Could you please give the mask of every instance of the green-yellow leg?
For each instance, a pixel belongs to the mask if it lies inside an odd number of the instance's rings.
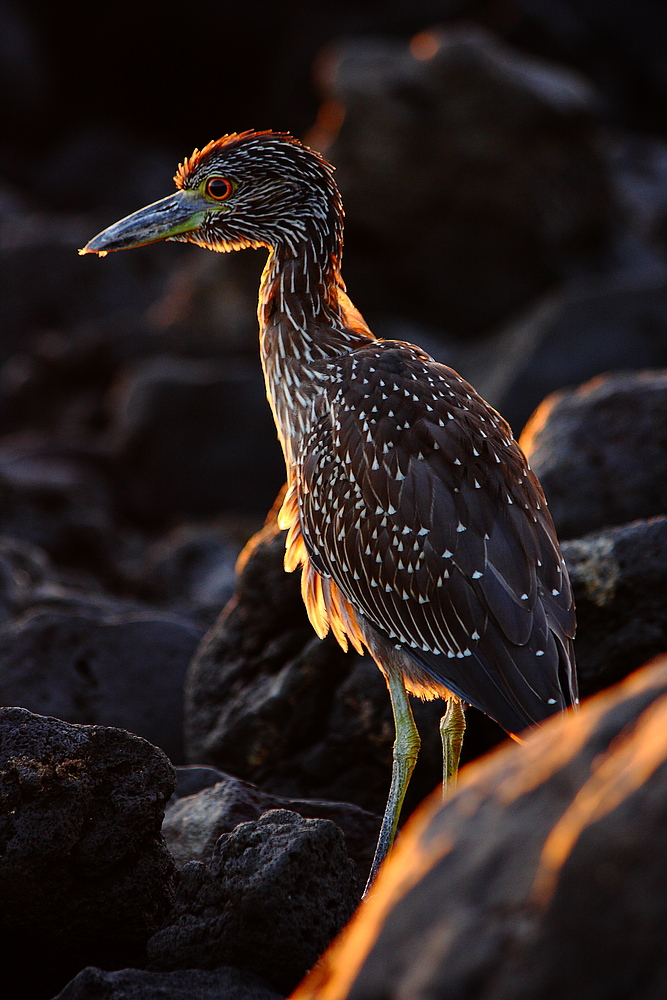
[[[452,697],[447,700],[447,708],[445,714],[440,721],[440,731],[443,753],[443,799],[456,788],[460,756],[466,724],[464,712],[459,698]]]
[[[421,741],[416,727],[402,676],[398,671],[387,673],[387,680],[395,724],[395,740],[393,748],[393,761],[391,785],[373,861],[364,893],[366,895],[382,863],[393,843],[405,794],[418,756]]]

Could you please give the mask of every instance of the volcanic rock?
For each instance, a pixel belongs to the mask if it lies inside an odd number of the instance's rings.
[[[601,376],[579,387],[554,393],[542,403],[521,435],[520,443],[544,489],[560,539],[573,539],[598,529],[663,514],[667,509],[667,373],[648,371]]]
[[[577,1000],[581,997],[650,999],[662,996],[667,988],[667,952],[665,945],[667,879],[667,662],[664,658],[586,704],[578,714],[567,714],[550,720],[527,738],[526,746],[503,750],[462,772],[458,793],[443,806],[434,796],[404,834],[351,926],[294,995],[293,1000],[383,1000],[401,998],[492,996],[510,1000]]]
[[[94,602],[60,589],[6,624],[0,632],[0,702],[75,723],[117,726],[130,731],[161,747],[176,764],[183,760],[183,685],[188,665],[203,632],[187,620],[149,609],[131,608],[119,601]]]
[[[284,480],[284,465],[266,398],[259,364],[252,364],[160,357],[146,360],[120,377],[114,392],[115,420],[113,431],[116,466],[123,507],[135,517],[151,522],[160,518],[210,517],[224,510],[266,513]]]
[[[357,866],[361,880],[367,879],[380,827],[380,818],[352,804],[313,799],[290,799],[269,795],[250,783],[209,768],[201,767],[177,768],[176,796],[180,792],[183,797],[173,798],[166,811],[162,832],[172,855],[179,867],[189,862],[207,860],[212,856],[219,836],[232,831],[240,823],[258,819],[268,810],[285,809],[311,819],[325,819],[333,821],[343,832],[348,853]]]
[[[47,581],[55,581],[56,575],[46,554],[39,548],[19,539],[0,535],[0,620],[4,621],[11,618],[31,600],[35,589]]]
[[[500,322],[569,272],[587,253],[603,249],[614,212],[605,160],[597,145],[596,98],[590,86],[574,72],[528,58],[508,48],[480,28],[470,26],[424,32],[407,45],[394,40],[358,39],[337,46],[320,67],[324,105],[312,140],[318,143],[335,164],[347,214],[345,276],[356,305],[372,319],[398,315],[458,334],[478,334]]]
[[[209,864],[190,862],[180,872],[175,906],[164,927],[148,941],[149,967],[160,972],[192,967],[210,969],[232,964],[261,976],[275,989],[286,992],[293,988],[351,916],[361,896],[362,884],[355,867],[347,856],[342,832],[329,820],[305,819],[285,810],[272,810],[255,821],[243,823],[219,838]]]
[[[146,941],[164,919],[172,902],[173,861],[160,834],[164,808],[174,786],[173,770],[165,754],[141,739],[114,728],[78,726],[36,715],[19,708],[0,708],[0,927],[2,979],[7,995],[37,1000],[50,997],[85,965],[95,964],[112,969],[144,962]]]
[[[160,605],[193,617],[210,627],[233,595],[236,582],[236,561],[245,543],[261,522],[256,517],[224,517],[208,524],[183,524],[147,548],[141,562],[137,585],[150,601],[158,601]]]
[[[585,697],[618,681],[667,647],[667,516],[641,521],[595,533],[563,544],[563,551],[575,595],[578,628],[574,645],[581,696]]]
[[[644,274],[632,268],[609,273],[602,278],[576,282],[545,298],[536,309],[520,321],[498,345],[505,353],[499,353],[488,387],[475,382],[476,387],[508,421],[518,436],[534,411],[548,395],[563,387],[575,386],[603,373],[666,367],[667,363],[667,268],[663,265],[658,269],[649,266]]]
[[[106,563],[112,533],[109,489],[104,477],[78,463],[49,456],[18,452],[14,454],[10,449],[0,453],[0,532],[43,548],[54,558],[68,565],[88,567]]]

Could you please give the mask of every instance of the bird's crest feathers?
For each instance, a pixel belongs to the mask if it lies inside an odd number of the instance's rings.
[[[281,132],[270,130],[257,131],[252,129],[237,133],[230,133],[208,143],[200,150],[196,148],[178,167],[174,179],[177,188],[181,189],[188,186],[188,180],[195,175],[199,167],[213,154],[239,145],[248,139],[258,143],[275,141],[307,149],[300,141],[287,132]],[[315,151],[308,150],[318,159],[328,167],[330,172],[333,168]]]

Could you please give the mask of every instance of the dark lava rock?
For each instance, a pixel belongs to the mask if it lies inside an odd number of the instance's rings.
[[[528,737],[525,747],[513,747],[463,772],[458,793],[443,806],[434,797],[400,840],[368,899],[344,935],[294,995],[293,1000],[370,1000],[489,997],[511,1000],[578,1000],[582,998],[656,1000],[667,991],[667,838],[667,657],[584,705],[580,713],[555,717]]]
[[[592,531],[662,514],[667,510],[667,373],[649,371],[602,376],[576,388],[555,393],[542,403],[521,435],[520,443],[543,486],[560,539],[577,538]]]
[[[116,421],[114,430],[116,460],[123,506],[135,517],[151,520],[162,517],[209,517],[225,510],[266,513],[284,480],[284,465],[267,401],[259,364],[252,364],[160,357],[146,361],[125,375],[115,389]]]
[[[667,516],[641,521],[589,535],[563,544],[563,551],[575,594],[578,627],[575,647],[580,693],[585,697],[621,679],[651,658],[667,649]]]
[[[177,789],[190,786],[197,790],[185,791],[185,797],[173,799],[166,811],[162,831],[168,846],[177,864],[181,866],[191,861],[202,861],[211,857],[219,836],[232,831],[239,823],[258,819],[268,810],[285,809],[311,819],[327,819],[333,821],[343,832],[348,853],[356,864],[361,879],[367,879],[379,831],[381,819],[355,805],[314,799],[296,799],[282,798],[265,793],[252,784],[210,768],[177,768]],[[217,775],[216,784],[202,786],[202,782],[208,782]],[[186,772],[179,782],[179,772]]]
[[[0,962],[6,995],[39,1000],[50,997],[84,966],[91,964],[115,968],[144,962],[146,941],[164,919],[172,901],[173,862],[160,834],[164,808],[174,786],[173,769],[165,755],[145,741],[115,728],[77,726],[15,708],[0,709]]]
[[[110,499],[108,485],[103,477],[92,470],[72,461],[6,449],[0,456],[0,532],[44,548],[53,558],[66,564],[85,567],[98,566],[107,562],[112,530],[110,515]]]
[[[165,926],[148,941],[149,967],[159,971],[193,967],[208,969],[231,964],[261,976],[274,988],[285,992],[294,987],[352,915],[363,889],[355,867],[347,856],[342,832],[331,821],[306,819],[285,810],[273,810],[253,822],[241,823],[234,831],[219,838],[210,864],[191,862],[181,870],[175,906]]]
[[[0,631],[0,703],[20,706],[37,713],[54,716],[75,723],[118,726],[141,736],[162,748],[175,763],[183,761],[183,687],[187,667],[202,635],[200,628],[185,620],[156,611],[129,610],[119,602],[94,605],[62,592],[50,598],[52,606],[34,607],[6,624]]]
[[[224,518],[213,524],[181,525],[149,547],[142,561],[139,586],[148,598],[174,610],[179,610],[211,625],[233,595],[236,583],[236,561],[247,540],[259,526],[259,519],[241,516]]]
[[[371,659],[342,651],[331,635],[321,642],[313,633],[300,596],[300,573],[286,574],[283,569],[284,537],[273,526],[249,545],[234,599],[203,641],[191,664],[186,685],[186,756],[190,763],[212,765],[260,786],[273,795],[354,803],[376,814],[384,811],[390,780],[394,729],[390,703],[383,677]],[[406,814],[441,781],[442,761],[438,725],[443,706],[440,702],[422,703],[414,698],[413,708],[423,745],[406,800]],[[501,731],[482,714],[470,712],[465,754],[477,753],[502,737]]]
[[[201,791],[211,787],[229,777],[214,767],[203,765],[175,766],[176,786],[169,805],[173,805],[177,800],[187,797],[196,795]]]
[[[508,48],[480,28],[462,27],[420,34],[410,43],[364,39],[339,45],[321,69],[324,108],[311,141],[323,147],[335,166],[347,213],[345,274],[354,302],[372,318],[395,314],[461,334],[479,333],[503,320],[569,271],[590,251],[601,251],[614,212],[604,157],[598,149],[595,124],[596,100],[589,85],[572,71],[532,60]]]
[[[602,373],[665,367],[667,363],[667,273],[663,265],[657,273],[649,267],[643,275],[633,271],[608,275],[603,279],[578,282],[559,293],[521,323],[515,333],[518,348],[513,357],[506,357],[503,384],[490,401],[505,417],[518,435],[533,412],[549,394],[565,386],[575,386]]]
[[[229,967],[223,967],[210,971],[195,969],[182,970],[166,973],[159,973],[133,969],[126,969],[114,972],[106,972],[96,968],[86,968],[60,992],[54,1000],[283,1000],[283,994],[279,994],[270,989],[258,978],[247,972]]]

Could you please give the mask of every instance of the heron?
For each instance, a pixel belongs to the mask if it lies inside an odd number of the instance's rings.
[[[226,135],[196,150],[177,167],[175,192],[108,227],[79,252],[104,254],[164,240],[186,241],[219,252],[265,247],[269,251],[259,286],[258,311],[261,360],[267,393],[285,460],[287,484],[277,523],[286,530],[285,571],[301,570],[301,591],[311,624],[321,639],[331,632],[343,648],[369,653],[386,679],[395,725],[391,784],[366,891],[394,841],[404,796],[421,746],[408,695],[446,702],[440,726],[443,750],[443,787],[455,785],[468,704],[491,716],[511,737],[578,701],[573,645],[575,615],[568,575],[542,489],[504,419],[459,374],[409,342],[376,338],[348,296],[342,276],[343,207],[330,162],[288,133],[252,130]]]

